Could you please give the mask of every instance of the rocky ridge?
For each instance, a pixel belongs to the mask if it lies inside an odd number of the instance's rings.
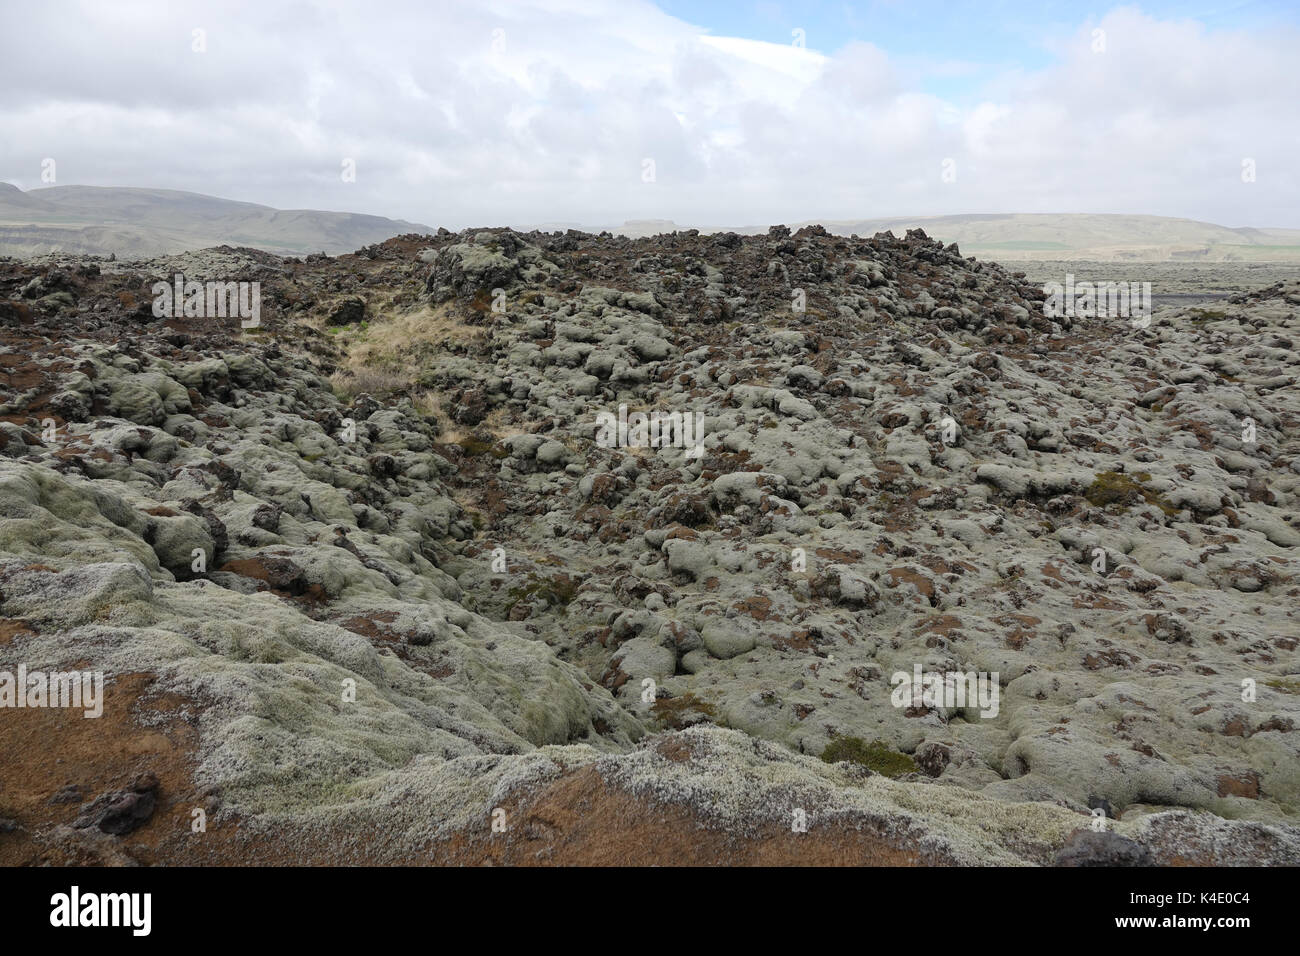
[[[775,227],[765,236],[674,234],[645,239],[485,230],[401,237],[347,256],[292,259],[231,247],[136,263],[67,257],[0,263],[0,321],[6,376],[0,414],[0,667],[103,669],[109,681],[103,732],[33,711],[0,711],[7,751],[66,752],[65,771],[17,758],[0,789],[0,853],[10,860],[225,861],[286,857],[343,861],[1048,863],[1055,862],[1300,862],[1297,645],[1300,446],[1295,349],[1300,283],[1281,284],[1205,308],[1162,310],[1145,329],[1122,319],[1047,319],[1040,287],[917,233],[863,239]],[[150,286],[180,272],[191,278],[261,282],[262,327],[244,330],[230,318],[154,318]],[[971,707],[895,706],[891,676],[917,668],[998,675],[997,715]],[[699,414],[704,447],[608,447],[597,440],[599,414]],[[127,833],[94,809],[145,793],[159,807]],[[121,743],[149,730],[159,738],[147,752]],[[189,827],[195,807],[210,821],[202,838]],[[126,749],[105,761],[98,733]]]

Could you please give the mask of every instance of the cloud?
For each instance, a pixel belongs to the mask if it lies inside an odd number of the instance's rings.
[[[561,221],[606,224],[629,218],[670,218],[690,224],[753,224],[821,217],[1016,211],[1142,212],[1265,226],[1298,226],[1296,30],[1215,32],[1193,21],[1160,20],[1123,6],[1039,42],[1056,56],[1048,69],[995,68],[896,57],[872,44],[850,43],[829,56],[783,44],[712,35],[638,0],[350,3],[303,0],[293,3],[35,5],[0,42],[0,179],[38,187],[42,158],[56,158],[60,182],[180,188],[277,205],[372,212],[446,226]],[[923,91],[926,78],[970,77],[960,104]],[[1256,160],[1257,182],[1240,182],[1244,158]],[[340,178],[343,159],[356,160],[356,182]],[[644,160],[654,160],[654,182],[643,182]],[[203,31],[207,52],[194,52],[195,29]],[[957,178],[943,180],[945,159]]]

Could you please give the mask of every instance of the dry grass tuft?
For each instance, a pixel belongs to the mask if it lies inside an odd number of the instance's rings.
[[[364,335],[349,345],[346,368],[375,367],[404,372],[414,381],[433,356],[451,351],[461,351],[481,345],[485,337],[484,329],[466,325],[455,313],[449,302],[435,309],[426,306],[411,312],[379,317],[370,323]]]
[[[424,307],[411,312],[378,314],[362,328],[349,330],[339,336],[339,344],[344,354],[339,370],[330,377],[331,386],[341,399],[349,401],[364,392],[381,399],[401,395],[409,398],[418,413],[438,423],[441,439],[449,443],[503,438],[515,431],[507,426],[508,412],[504,407],[494,408],[483,422],[471,429],[453,422],[436,392],[420,382],[435,356],[480,348],[485,343],[486,335],[484,328],[465,325],[449,303],[436,308]]]
[[[379,396],[407,394],[419,411],[441,418],[436,397],[419,383],[434,356],[451,351],[460,351],[482,344],[483,330],[467,326],[457,318],[449,304],[435,309],[425,307],[406,313],[378,314],[362,328],[341,333],[339,344],[345,354],[339,369],[330,379],[336,393],[347,400],[363,392]]]
[[[400,374],[377,368],[362,367],[358,369],[339,370],[331,375],[329,380],[335,394],[347,402],[363,393],[379,396],[386,396],[393,393],[407,391],[411,386],[410,381]]]

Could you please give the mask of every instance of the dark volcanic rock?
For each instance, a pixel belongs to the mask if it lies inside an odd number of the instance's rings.
[[[145,773],[134,780],[126,789],[103,794],[82,810],[72,826],[78,828],[96,827],[103,832],[113,835],[125,835],[144,825],[152,816],[157,806],[158,779],[151,773]]]
[[[1148,850],[1136,842],[1109,831],[1094,831],[1090,829],[1081,829],[1074,834],[1069,841],[1055,856],[1055,865],[1067,867],[1123,867],[1150,866],[1154,862]]]

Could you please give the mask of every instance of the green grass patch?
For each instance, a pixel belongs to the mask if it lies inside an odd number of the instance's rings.
[[[1122,511],[1142,500],[1159,508],[1167,515],[1171,516],[1178,513],[1179,509],[1172,506],[1158,493],[1144,486],[1143,482],[1149,481],[1151,477],[1149,473],[1142,472],[1132,476],[1115,472],[1106,472],[1098,474],[1084,494],[1085,498],[1093,505],[1099,507],[1118,506]]]
[[[861,765],[874,772],[892,779],[919,770],[911,756],[891,749],[879,739],[869,744],[861,738],[848,736],[836,738],[829,743],[820,757],[826,763],[849,762]]]

